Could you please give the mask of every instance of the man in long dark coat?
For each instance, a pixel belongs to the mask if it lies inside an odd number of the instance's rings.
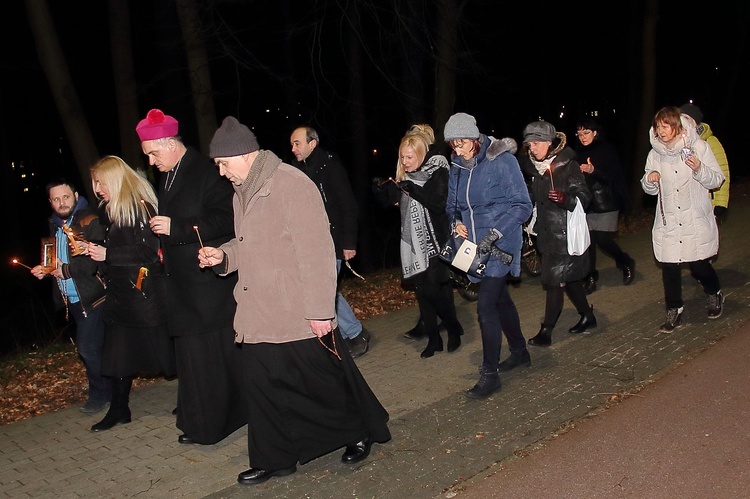
[[[178,121],[155,108],[136,127],[144,153],[161,174],[158,179],[159,213],[150,219],[151,229],[160,236],[168,288],[169,330],[174,338],[178,377],[177,427],[184,433],[177,438],[180,443],[215,444],[246,423],[237,377],[238,352],[234,342],[233,318],[236,306],[233,296],[236,276],[219,277],[209,269],[198,268],[197,252],[203,244],[217,246],[234,237],[232,200],[233,190],[229,182],[221,178],[212,162],[193,148],[185,146],[178,134]]]

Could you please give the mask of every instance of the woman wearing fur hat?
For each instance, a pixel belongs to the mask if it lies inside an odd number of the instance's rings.
[[[491,254],[481,284],[477,305],[477,312],[482,336],[483,358],[478,383],[465,393],[468,398],[482,399],[502,388],[498,371],[506,371],[518,366],[530,365],[531,360],[521,328],[517,310],[506,285],[506,275],[520,276],[520,257],[522,242],[522,225],[530,217],[532,206],[515,154],[517,146],[513,139],[496,140],[479,132],[474,117],[465,113],[457,113],[450,117],[445,126],[444,138],[453,150],[446,208],[449,219],[458,234],[478,244],[478,251]],[[499,363],[502,337],[505,333],[511,354],[505,362]],[[508,264],[492,255],[494,247],[512,255],[512,261]]]
[[[567,222],[568,212],[574,211],[578,199],[584,208],[589,204],[591,196],[573,149],[567,146],[565,134],[557,131],[549,122],[537,121],[525,126],[523,142],[528,146],[528,155],[521,155],[524,172],[531,180],[531,193],[537,212],[534,228],[537,234],[537,243],[542,256],[542,269],[541,280],[546,289],[545,315],[539,332],[528,343],[537,346],[547,346],[551,344],[551,335],[563,307],[566,291],[581,317],[577,324],[569,329],[569,333],[582,333],[597,326],[597,322],[586,296],[583,281],[589,270],[588,250],[578,257],[568,253]]]
[[[427,346],[421,354],[422,358],[432,357],[436,351],[443,351],[443,343],[438,326],[438,315],[448,330],[447,352],[454,352],[460,347],[463,328],[457,320],[448,266],[438,258],[439,250],[448,238],[449,230],[445,210],[448,187],[449,165],[445,157],[437,153],[434,147],[434,134],[430,125],[416,125],[401,139],[395,181],[377,182],[375,195],[385,206],[399,205],[401,216],[401,257],[403,278],[414,285],[420,313],[420,323],[428,337]]]

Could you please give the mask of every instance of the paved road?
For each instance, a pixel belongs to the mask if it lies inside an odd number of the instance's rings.
[[[601,256],[599,290],[590,297],[600,326],[592,333],[573,337],[565,331],[579,318],[567,300],[550,348],[532,348],[533,366],[503,376],[503,389],[484,401],[469,400],[462,394],[475,383],[482,350],[474,304],[457,297],[458,313],[466,332],[463,345],[455,354],[439,353],[427,360],[418,356],[424,344],[403,339],[401,334],[413,325],[418,313],[415,307],[376,318],[366,324],[374,335],[372,351],[356,362],[391,415],[392,442],[374,446],[370,459],[354,467],[342,465],[336,452],[299,467],[298,473],[249,488],[235,484],[236,474],[247,468],[246,429],[241,429],[215,446],[182,446],[171,413],[176,397],[176,380],[136,389],[131,398],[134,421],[98,435],[87,430],[99,416],[85,416],[73,408],[0,427],[0,497],[247,497],[306,497],[449,498],[458,495],[491,497],[533,490],[536,497],[660,497],[689,496],[738,497],[731,492],[750,488],[745,466],[750,450],[741,420],[748,412],[736,391],[747,392],[745,325],[750,319],[750,237],[747,230],[750,202],[746,197],[734,196],[731,219],[722,228],[722,249],[716,264],[727,300],[722,318],[711,322],[706,319],[704,294],[684,271],[685,325],[671,336],[657,332],[664,315],[660,272],[652,257],[649,230],[619,239],[622,246],[638,261],[635,283],[622,287],[621,275],[608,258]],[[512,290],[527,338],[537,332],[543,314],[545,297],[538,279],[526,278]],[[728,367],[711,388],[688,382],[712,373],[719,363]],[[585,477],[603,481],[599,489],[585,487]],[[725,432],[737,438],[722,440],[716,434]],[[732,488],[720,477],[733,476]],[[710,436],[698,439],[701,430]]]

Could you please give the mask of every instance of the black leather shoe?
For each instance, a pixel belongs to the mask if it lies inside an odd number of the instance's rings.
[[[530,355],[527,349],[522,350],[524,351],[518,352],[511,352],[511,355],[504,361],[500,363],[498,367],[498,371],[502,372],[506,372],[511,370],[517,367],[524,366],[531,366],[531,360]]]
[[[632,283],[634,278],[635,266],[635,261],[632,259],[630,259],[629,264],[622,266],[623,277],[623,281],[624,285],[628,285]]]
[[[189,436],[185,434],[183,434],[178,436],[178,443],[183,444],[192,444],[194,443],[193,439]]]
[[[593,305],[589,313],[581,314],[581,318],[578,323],[569,329],[569,333],[576,334],[583,333],[589,329],[597,327],[597,321],[593,313]]]
[[[341,462],[348,464],[355,464],[365,459],[369,456],[372,444],[371,438],[367,438],[353,445],[346,446],[346,449],[341,458]]]
[[[404,338],[412,340],[417,340],[426,337],[426,333],[423,322],[420,320],[416,326],[403,334]]]
[[[248,485],[258,484],[266,481],[275,476],[286,476],[295,473],[297,469],[295,465],[290,468],[273,471],[251,468],[239,474],[237,480],[239,484]]]
[[[536,346],[549,346],[551,343],[551,336],[553,328],[548,326],[542,325],[540,331],[533,337],[528,340],[528,344]]]

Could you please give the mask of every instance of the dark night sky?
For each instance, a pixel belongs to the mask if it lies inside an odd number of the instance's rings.
[[[481,131],[519,139],[524,124],[541,117],[568,131],[577,112],[598,109],[604,113],[619,147],[634,147],[623,119],[628,109],[628,86],[641,84],[631,78],[632,41],[640,36],[639,26],[633,28],[629,2],[507,2],[480,0],[469,2],[462,30],[463,50],[459,62],[456,109],[476,115]],[[254,127],[262,146],[288,158],[287,137],[291,127],[310,120],[322,133],[324,146],[348,157],[350,145],[347,104],[348,66],[342,51],[347,43],[333,2],[290,2],[287,14],[281,9],[282,2],[219,1],[213,15],[205,19],[214,36],[210,43],[218,120],[231,113]],[[745,23],[749,9],[739,0],[718,0],[709,5],[690,1],[663,0],[657,43],[656,108],[695,99],[729,152],[734,174],[742,174],[738,152],[741,139],[735,120],[748,73]],[[64,132],[43,73],[39,66],[22,1],[5,4],[0,24],[0,55],[0,155],[4,170],[10,161],[22,161],[49,171],[75,172]],[[119,153],[107,26],[107,2],[90,0],[74,3],[49,1],[72,75],[101,154]],[[179,118],[186,143],[196,143],[195,129],[190,120],[189,87],[183,70],[184,59],[172,1],[131,1],[141,116],[151,107],[159,107]],[[385,26],[376,29],[371,20],[383,12],[363,11],[367,47],[365,67],[368,148],[381,151],[371,169],[393,169],[397,143],[412,118],[405,109],[400,87],[405,84],[394,77],[403,61],[393,36],[394,24],[384,16]],[[727,86],[736,60],[742,61],[742,77],[736,91]],[[428,99],[433,93],[430,75],[417,82]],[[323,7],[330,9],[324,22],[314,26],[313,20]],[[318,70],[311,69],[311,47],[322,46],[320,59],[312,59]],[[35,197],[43,216],[48,209],[43,195]],[[296,31],[291,35],[284,27],[285,14]],[[299,100],[286,102],[294,90]]]
[[[476,115],[481,132],[520,139],[524,124],[541,117],[570,133],[576,113],[598,110],[605,117],[611,137],[625,157],[633,157],[636,140],[632,118],[638,107],[638,72],[631,68],[641,60],[633,44],[641,37],[641,26],[633,21],[632,7],[646,0],[590,2],[470,0],[462,23],[455,110]],[[348,45],[338,6],[346,3],[339,0],[198,0],[214,7],[203,19],[209,35],[212,80],[218,120],[231,113],[254,128],[262,146],[288,159],[288,134],[293,126],[309,122],[321,131],[322,146],[351,159],[353,139],[347,107],[351,72],[345,49]],[[22,162],[44,179],[61,174],[79,180],[46,79],[38,63],[23,1],[4,2],[0,25],[0,185],[10,217],[6,216],[0,258],[7,262],[13,255],[33,265],[39,257],[39,237],[45,236],[49,205],[41,188],[22,194],[18,172],[10,169],[11,162]],[[750,7],[746,0],[662,0],[656,42],[656,95],[654,109],[695,99],[727,150],[733,178],[748,174],[744,158],[744,107],[749,72],[747,41]],[[360,1],[366,47],[364,65],[367,148],[380,151],[369,160],[367,175],[391,174],[395,165],[397,144],[405,129],[414,121],[431,120],[431,115],[406,102],[405,89],[421,90],[427,112],[434,92],[429,62],[419,60],[415,42],[402,43],[409,33],[421,33],[434,22],[434,12],[427,10],[422,21],[399,25],[387,12],[390,6],[408,3],[376,0],[370,10]],[[109,47],[107,3],[102,0],[48,1],[74,82],[100,154],[120,154]],[[173,1],[165,0],[130,1],[140,116],[155,106],[178,118],[186,144],[197,143],[184,57]],[[0,265],[3,338],[4,343],[16,341],[15,331],[38,338],[46,323],[40,311],[49,298],[49,282],[37,282],[22,268]],[[419,76],[402,79],[405,67]],[[635,159],[630,165],[636,173],[643,166]],[[374,221],[383,214],[366,213]],[[433,40],[419,39],[428,48]]]

